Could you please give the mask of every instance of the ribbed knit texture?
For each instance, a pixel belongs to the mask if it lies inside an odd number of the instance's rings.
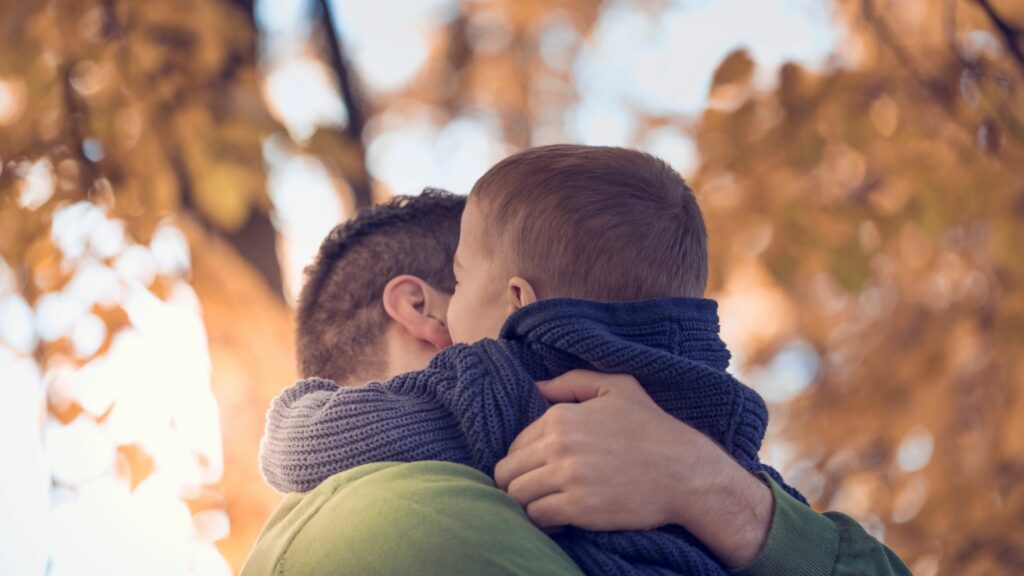
[[[710,300],[666,298],[628,303],[600,303],[568,299],[545,300],[520,309],[508,319],[498,340],[484,340],[472,345],[455,345],[434,357],[427,369],[357,388],[339,388],[329,381],[312,378],[298,383],[272,402],[261,452],[263,473],[271,485],[284,492],[306,491],[336,473],[370,462],[441,460],[469,465],[489,475],[519,432],[551,406],[538,392],[534,383],[579,368],[634,375],[659,407],[714,439],[747,470],[769,474],[799,499],[799,494],[783,484],[777,472],[759,462],[757,454],[767,425],[767,409],[759,396],[726,373],[730,355],[718,334],[717,304]],[[591,532],[572,527],[551,536],[589,574],[728,574],[690,534],[676,526],[649,531]]]

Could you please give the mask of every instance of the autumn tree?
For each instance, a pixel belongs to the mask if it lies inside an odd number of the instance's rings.
[[[155,247],[153,236],[166,225],[187,234],[192,257],[184,255],[184,268],[172,274],[153,274],[143,281],[150,293],[168,299],[179,276],[196,288],[203,306],[213,363],[212,379],[224,424],[226,453],[223,479],[182,497],[194,513],[226,509],[235,524],[221,547],[237,568],[278,497],[262,484],[255,464],[263,413],[271,397],[295,375],[289,342],[291,327],[283,294],[262,164],[262,138],[281,129],[266,111],[259,89],[256,34],[250,2],[131,2],[54,1],[5,3],[0,13],[0,254],[13,270],[15,288],[35,308],[49,294],[68,294],[80,269],[114,270],[123,250],[99,251],[91,243],[74,260],[54,242],[60,227],[83,226],[80,213],[59,223],[54,215],[78,202],[98,207],[115,227],[123,225],[126,245]],[[86,311],[106,324],[101,344],[82,353],[70,345],[74,334],[57,334],[25,349],[47,375],[59,365],[87,366],[107,353],[121,332],[133,326],[120,301],[88,303]],[[91,414],[74,391],[58,396],[49,383],[47,420],[68,424],[81,418],[103,425],[108,414]],[[153,455],[135,444],[118,446],[116,465],[135,487],[153,471]],[[153,378],[142,365],[131,379]]]
[[[821,68],[785,63],[768,86],[756,81],[762,68],[747,51],[737,50],[719,65],[705,110],[697,117],[633,103],[622,112],[635,127],[625,140],[607,143],[644,147],[653,133],[693,139],[700,155],[693,177],[711,232],[712,296],[721,300],[725,332],[740,374],[772,401],[773,426],[767,454],[819,507],[849,511],[900,553],[918,574],[1018,573],[1023,566],[1024,362],[1024,303],[1021,222],[1024,212],[1024,5],[1007,0],[836,0],[833,10],[844,36],[834,59]],[[304,50],[327,69],[345,117],[302,138],[290,138],[263,93],[259,32],[250,0],[47,0],[0,3],[0,340],[4,353],[37,367],[47,428],[110,429],[119,409],[66,379],[125,349],[146,319],[124,295],[151,296],[186,316],[200,308],[224,444],[223,478],[202,477],[180,500],[236,570],[279,497],[261,482],[256,464],[263,415],[271,398],[295,377],[289,312],[265,167],[267,141],[324,165],[348,211],[396,193],[368,170],[367,148],[392,125],[426,113],[439,128],[469,117],[485,119],[501,152],[573,138],[565,120],[585,96],[576,76],[596,29],[625,5],[655,22],[673,7],[661,2],[610,3],[592,0],[458,2],[432,32],[424,65],[403,87],[377,92],[364,85],[336,23],[347,17],[329,0],[310,1]],[[120,444],[108,467],[135,492],[159,464],[143,444]],[[73,314],[54,306],[77,292],[83,270],[117,272],[124,289],[108,299],[96,295]],[[59,473],[52,480],[54,493],[74,493],[82,487]],[[193,459],[211,476],[219,476],[213,451]],[[59,329],[39,331],[45,319],[72,317]],[[232,526],[226,535],[211,513],[225,510]],[[132,382],[148,377],[144,365],[130,374]]]
[[[777,88],[767,93],[749,89],[755,63],[742,51],[723,63],[710,107],[696,128],[702,162],[697,181],[712,232],[713,283],[719,293],[754,295],[765,306],[778,306],[785,320],[744,335],[752,365],[770,365],[795,342],[810,346],[821,364],[810,388],[773,412],[785,422],[779,436],[788,446],[790,474],[816,504],[854,514],[907,560],[915,574],[1012,574],[1024,568],[1024,443],[1024,363],[1019,355],[1024,337],[1024,236],[1020,235],[1024,208],[1024,33],[1024,5],[981,1],[899,3],[865,0],[838,3],[848,33],[843,62],[820,72],[789,63],[778,72]]]

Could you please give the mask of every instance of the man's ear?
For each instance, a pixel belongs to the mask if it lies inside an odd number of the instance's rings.
[[[387,315],[411,336],[429,344],[437,350],[441,350],[451,345],[452,341],[446,323],[447,306],[450,296],[434,289],[420,278],[412,275],[400,275],[391,279],[385,287],[382,296],[382,302]]]
[[[507,292],[509,304],[509,314],[510,314],[523,307],[538,301],[535,290],[527,280],[521,277],[515,276],[510,279],[508,283],[508,290]]]

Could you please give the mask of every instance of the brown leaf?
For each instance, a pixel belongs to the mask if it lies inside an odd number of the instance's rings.
[[[756,64],[745,49],[740,49],[731,53],[720,63],[713,76],[710,92],[711,101],[717,103],[726,103],[736,100],[749,86]]]

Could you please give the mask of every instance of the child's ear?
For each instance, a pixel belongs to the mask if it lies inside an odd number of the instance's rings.
[[[531,284],[524,278],[516,276],[510,279],[508,285],[509,309],[510,314],[521,308],[537,301],[538,299],[535,291]]]
[[[452,341],[445,321],[449,296],[434,289],[421,279],[412,275],[400,275],[390,280],[385,287],[382,296],[382,301],[386,314],[412,337],[427,343],[437,350],[441,350],[451,345]]]

